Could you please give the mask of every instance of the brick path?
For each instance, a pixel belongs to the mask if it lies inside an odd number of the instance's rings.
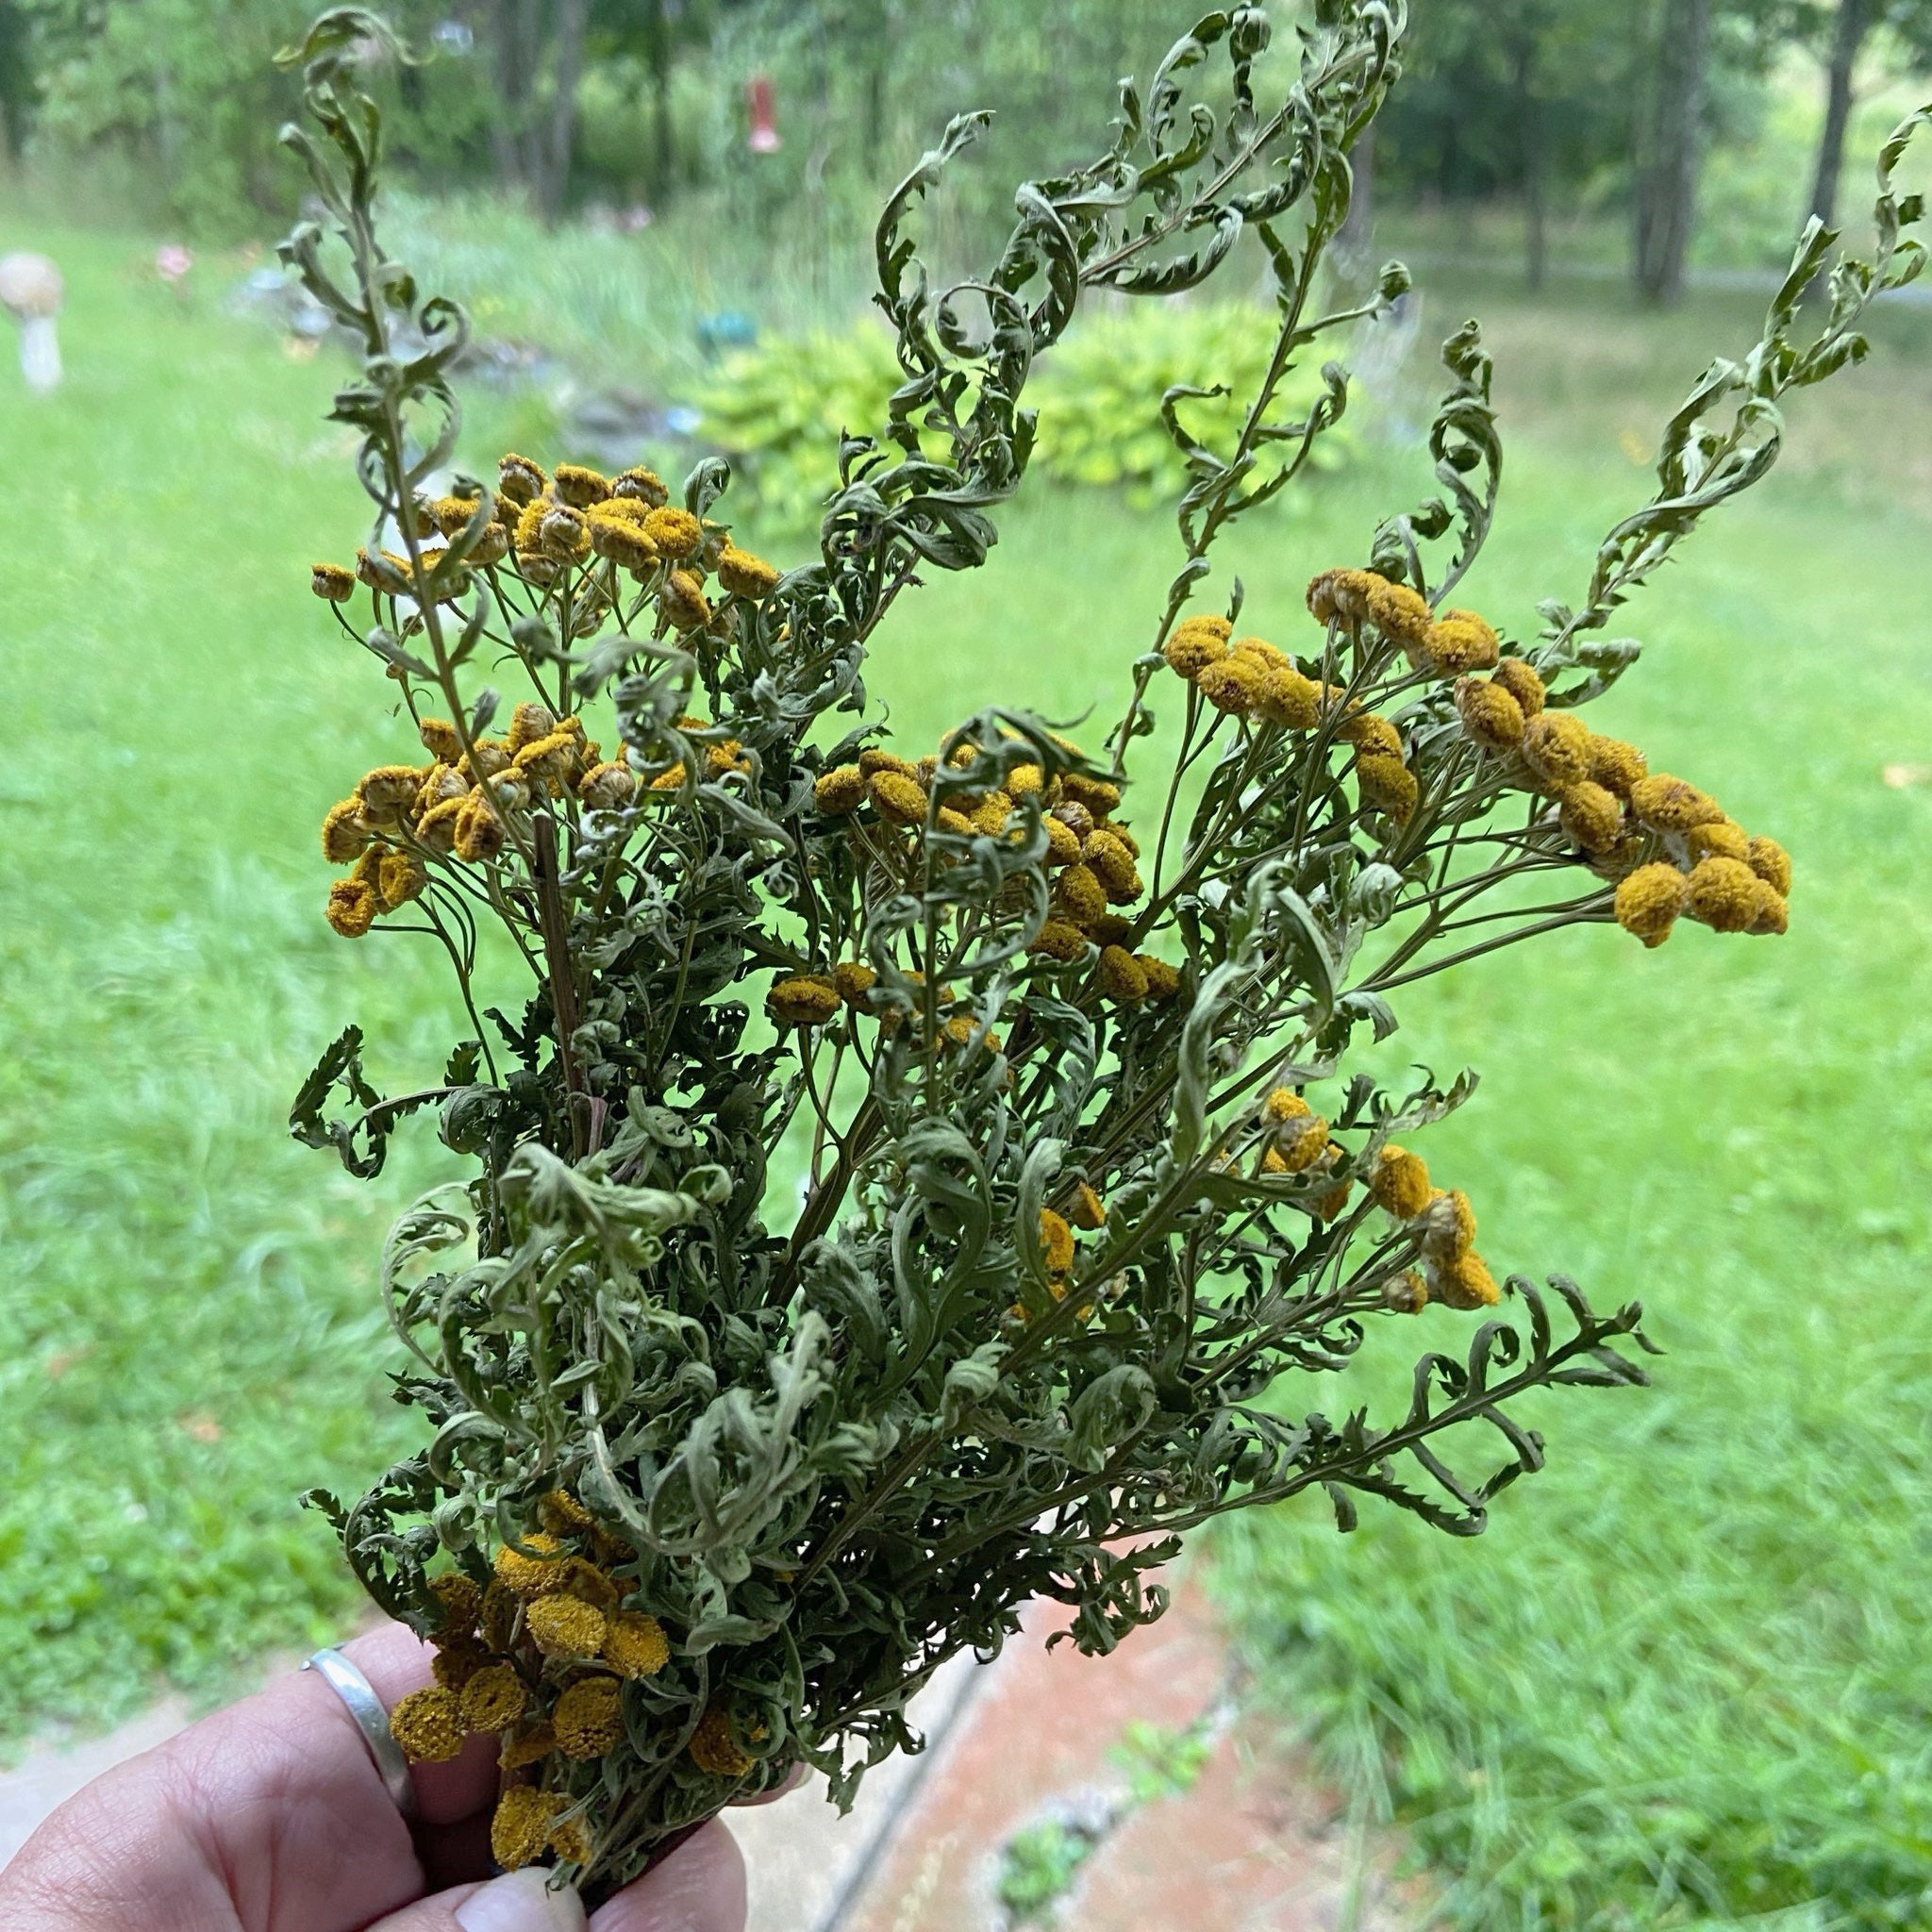
[[[860,1897],[836,1923],[836,1932],[993,1932],[1004,1924],[996,1894],[1000,1849],[1013,1832],[1040,1820],[1056,1798],[1120,1796],[1126,1779],[1110,1754],[1137,1722],[1181,1733],[1224,1707],[1230,1685],[1228,1654],[1197,1586],[1183,1584],[1166,1618],[1130,1635],[1111,1657],[1091,1659],[1043,1640],[1066,1619],[1052,1606],[1029,1617],[1025,1641],[1011,1643],[937,1751],[936,1760],[894,1822]],[[1386,1878],[1386,1848],[1370,1866],[1270,1724],[1239,1717],[1223,1725],[1192,1787],[1132,1809],[1089,1856],[1052,1923],[1076,1932],[1403,1932],[1421,1924],[1415,1905]]]

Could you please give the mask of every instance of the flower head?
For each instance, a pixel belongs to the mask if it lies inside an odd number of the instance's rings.
[[[1369,617],[1389,639],[1405,646],[1423,647],[1434,620],[1428,602],[1417,590],[1406,584],[1393,582],[1371,574],[1366,599]]]
[[[1742,860],[1713,856],[1698,862],[1688,874],[1685,909],[1689,916],[1719,932],[1734,933],[1747,931],[1758,915],[1760,880]]]
[[[1423,1242],[1424,1253],[1441,1263],[1460,1260],[1472,1249],[1477,1227],[1476,1218],[1467,1193],[1457,1191],[1435,1191],[1424,1217]]]
[[[614,1746],[624,1735],[621,1684],[616,1677],[600,1675],[584,1678],[567,1687],[558,1698],[551,1718],[559,1749],[565,1757],[581,1760],[598,1757]]]
[[[450,1571],[431,1579],[428,1585],[429,1593],[441,1609],[442,1620],[434,1639],[439,1641],[471,1634],[475,1631],[482,1602],[482,1587],[461,1571]]]
[[[587,808],[593,810],[617,810],[629,804],[638,791],[638,778],[626,762],[608,761],[594,765],[578,783],[578,796]]]
[[[922,824],[925,821],[929,802],[925,791],[916,778],[896,771],[882,770],[874,774],[869,782],[869,794],[875,808],[891,823],[903,825]]]
[[[1078,959],[1084,956],[1090,943],[1087,934],[1078,926],[1064,919],[1049,918],[1029,946],[1028,951],[1063,962]]]
[[[494,1562],[495,1578],[516,1596],[529,1601],[563,1587],[567,1554],[558,1537],[541,1530],[521,1538],[522,1549],[506,1543],[497,1553]]]
[[[644,529],[657,549],[667,557],[677,559],[690,558],[697,554],[703,543],[703,525],[695,515],[680,508],[664,505],[653,508],[645,521]]]
[[[351,878],[338,881],[331,886],[326,902],[325,917],[332,929],[340,936],[352,939],[366,936],[380,909],[376,887],[366,880]]]
[[[711,608],[703,591],[701,578],[691,572],[680,570],[671,573],[658,593],[658,606],[668,622],[680,632],[701,628],[710,621]]]
[[[358,795],[336,803],[325,815],[321,833],[324,856],[331,864],[348,864],[360,858],[370,845],[373,832],[362,817],[362,801]]]
[[[1374,712],[1362,711],[1349,716],[1338,729],[1338,737],[1356,747],[1361,755],[1388,757],[1401,761],[1403,746],[1400,735],[1385,717]]]
[[[1451,1308],[1465,1311],[1499,1305],[1502,1291],[1483,1258],[1471,1250],[1450,1262],[1430,1267],[1429,1274],[1432,1295]]]
[[[547,1657],[593,1658],[601,1652],[606,1637],[606,1618],[596,1607],[573,1596],[558,1592],[541,1597],[529,1606],[525,1624],[534,1643]]]
[[[1695,827],[1720,822],[1726,816],[1714,799],[1685,781],[1664,773],[1641,778],[1631,786],[1629,796],[1634,814],[1650,829],[1660,832],[1685,833]]]
[[[1526,718],[1516,697],[1496,679],[1484,680],[1464,676],[1455,686],[1455,701],[1457,713],[1467,736],[1485,751],[1500,754],[1513,750],[1522,742]]]
[[[1526,722],[1521,747],[1526,764],[1544,791],[1559,794],[1591,777],[1590,730],[1573,712],[1543,712]]]
[[[1686,905],[1688,887],[1684,876],[1675,867],[1658,861],[1640,867],[1620,882],[1615,894],[1614,908],[1617,924],[1652,948],[1663,943]]]
[[[723,1706],[712,1706],[704,1714],[694,1731],[688,1747],[690,1755],[700,1770],[716,1776],[741,1777],[751,1770],[755,1761],[736,1740],[727,1712]]]
[[[1380,753],[1358,757],[1355,770],[1364,805],[1383,810],[1399,824],[1407,822],[1414,810],[1419,795],[1419,783],[1414,774],[1397,758]]]
[[[1707,824],[1692,827],[1681,835],[1685,853],[1692,864],[1707,857],[1721,857],[1742,862],[1747,861],[1750,841],[1742,827],[1727,817]]]
[[[1105,1204],[1099,1192],[1085,1181],[1077,1185],[1074,1200],[1069,1217],[1075,1225],[1089,1231],[1098,1230],[1105,1225],[1107,1215]]]
[[[1306,731],[1313,728],[1320,719],[1322,689],[1290,663],[1261,659],[1254,702],[1254,713],[1269,724],[1288,729]]]
[[[1498,665],[1500,641],[1494,629],[1475,612],[1447,609],[1427,628],[1420,642],[1420,656],[1438,675],[1456,675]]]
[[[1308,584],[1306,602],[1316,622],[1325,625],[1338,621],[1355,627],[1369,617],[1369,595],[1373,586],[1384,582],[1372,572],[1343,568],[1321,573]]]
[[[613,495],[640,500],[650,508],[660,508],[669,503],[669,489],[656,472],[641,466],[626,469],[614,479],[611,487]]]
[[[583,465],[561,463],[557,466],[553,481],[554,493],[564,504],[577,509],[586,509],[612,494],[610,481],[594,470]]]
[[[317,562],[311,565],[310,588],[314,595],[325,601],[338,604],[348,601],[353,595],[357,583],[357,574],[345,567],[329,562]]]
[[[1044,1208],[1040,1212],[1040,1242],[1046,1269],[1050,1274],[1064,1274],[1072,1269],[1075,1255],[1074,1238],[1069,1223],[1054,1209]]]
[[[1431,1196],[1427,1167],[1423,1158],[1391,1142],[1382,1148],[1367,1183],[1374,1200],[1396,1220],[1410,1221],[1427,1208]]]
[[[506,1730],[522,1717],[528,1704],[528,1690],[514,1667],[507,1664],[491,1664],[471,1674],[460,1692],[460,1714],[467,1731],[496,1733]],[[545,1599],[545,1603],[563,1599]]]
[[[1209,628],[1210,620],[1192,620],[1176,627],[1170,635],[1162,648],[1162,655],[1169,667],[1183,677],[1191,679],[1230,654],[1225,633]]]
[[[1541,712],[1545,703],[1545,688],[1540,674],[1525,660],[1519,658],[1504,658],[1494,666],[1490,682],[1513,698],[1525,720]]]
[[[447,1689],[433,1685],[404,1695],[390,1713],[390,1728],[392,1737],[411,1762],[445,1762],[458,1756],[467,1734],[458,1696]]]
[[[592,553],[640,575],[647,574],[658,562],[658,553],[650,536],[631,518],[598,506],[586,513],[585,523]]]
[[[1097,970],[1098,983],[1103,995],[1120,1005],[1137,1005],[1145,1000],[1148,993],[1147,974],[1138,960],[1124,948],[1116,944],[1103,947]]]
[[[781,574],[777,567],[728,541],[719,555],[717,569],[719,579],[728,592],[752,601],[758,601],[769,595],[780,581]]]
[[[766,1008],[768,1014],[777,1025],[810,1028],[823,1025],[838,1013],[841,1002],[840,993],[831,980],[819,976],[793,975],[777,980],[767,994]]]
[[[1179,991],[1180,978],[1179,971],[1167,962],[1144,953],[1135,957],[1146,977],[1148,986],[1147,997],[1158,1004],[1174,998]]]
[[[1614,850],[1623,835],[1623,806],[1610,791],[1590,780],[1582,780],[1560,792],[1560,824],[1569,837],[1586,853],[1602,854]]]
[[[607,1617],[602,1652],[603,1659],[626,1679],[650,1677],[658,1674],[669,1663],[669,1643],[662,1626],[656,1618],[639,1611],[619,1609]]]
[[[1204,668],[1194,678],[1196,690],[1217,709],[1229,715],[1246,715],[1257,704],[1265,677],[1263,668],[1251,658],[1227,655]]]
[[[1752,870],[1782,897],[1789,898],[1792,876],[1791,861],[1787,852],[1775,840],[1761,835],[1752,837],[1748,841],[1745,858]]]
[[[491,1827],[491,1850],[495,1862],[508,1872],[526,1867],[544,1853],[554,1824],[568,1802],[563,1794],[542,1790],[532,1785],[510,1785],[499,1796]]]
[[[549,479],[541,467],[530,459],[514,453],[505,454],[499,463],[499,488],[504,498],[513,505],[526,505],[544,493],[549,486]]]
[[[865,802],[868,792],[865,775],[857,764],[837,767],[820,775],[814,784],[814,801],[819,810],[829,815],[844,815],[856,810]]]

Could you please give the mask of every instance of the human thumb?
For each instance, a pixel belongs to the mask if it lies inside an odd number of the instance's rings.
[[[370,1927],[368,1932],[586,1932],[586,1914],[575,1889],[551,1890],[549,1871],[532,1867],[514,1872],[479,1886],[462,1887],[425,1899]]]

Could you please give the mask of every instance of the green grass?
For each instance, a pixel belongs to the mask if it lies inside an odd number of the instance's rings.
[[[1472,1924],[1611,1928],[1733,1924],[1787,1909],[1791,1926],[1916,1924],[1932,1912],[1930,1667],[1916,1638],[1926,1592],[1927,1132],[1930,788],[1887,788],[1883,764],[1932,760],[1932,657],[1915,573],[1932,499],[1923,317],[1884,318],[1885,358],[1798,413],[1790,461],[1761,498],[1724,519],[1631,617],[1650,654],[1593,715],[1790,844],[1799,868],[1792,934],[1774,943],[1684,932],[1657,955],[1595,928],[1489,961],[1403,1000],[1403,1054],[1487,1075],[1470,1109],[1428,1137],[1437,1174],[1474,1194],[1498,1268],[1573,1273],[1601,1302],[1642,1295],[1666,1355],[1653,1392],[1571,1392],[1541,1406],[1552,1468],[1504,1498],[1486,1540],[1455,1543],[1376,1511],[1342,1540],[1311,1509],[1259,1518],[1218,1539],[1218,1575],[1271,1689],[1337,1772],[1380,1796]],[[12,1477],[0,1493],[0,1737],[124,1709],[164,1679],[212,1689],[241,1656],[335,1627],[354,1598],[324,1526],[291,1501],[311,1481],[358,1488],[411,1433],[386,1400],[372,1274],[380,1227],[438,1158],[419,1134],[368,1189],[285,1139],[286,1100],[320,1045],[352,1016],[368,1024],[375,1077],[399,1089],[435,1065],[458,1021],[432,956],[339,943],[321,924],[316,819],[375,752],[382,686],[305,594],[306,563],[351,548],[362,519],[341,436],[319,421],[336,369],[283,360],[272,336],[155,287],[138,241],[25,233],[69,271],[68,388],[38,404],[0,380],[0,428],[15,475],[14,540],[0,556],[10,748],[0,775],[10,910],[0,925],[0,1456]],[[1575,593],[1601,529],[1644,491],[1642,459],[1661,414],[1712,349],[1748,342],[1748,306],[1712,298],[1684,316],[1641,324],[1582,293],[1536,308],[1458,285],[1430,294],[1429,334],[1474,308],[1491,313],[1511,454],[1505,524],[1469,594],[1520,632],[1541,595]],[[1089,495],[1016,513],[989,569],[911,597],[881,633],[870,687],[921,741],[990,700],[1109,716],[1175,554],[1165,525]],[[1291,639],[1310,571],[1358,552],[1373,508],[1415,496],[1423,466],[1368,440],[1360,461],[1307,516],[1257,527],[1239,556],[1255,626]],[[1439,1310],[1374,1332],[1378,1354],[1462,1343],[1469,1324]],[[1330,1412],[1390,1385],[1379,1370],[1356,1389],[1282,1391]],[[478,425],[463,458],[487,466],[502,422]]]

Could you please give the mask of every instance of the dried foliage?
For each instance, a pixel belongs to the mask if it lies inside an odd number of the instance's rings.
[[[1349,207],[1349,153],[1397,75],[1400,0],[1319,0],[1279,100],[1257,98],[1263,10],[1211,12],[1174,46],[1090,167],[1020,188],[1011,242],[981,278],[934,290],[913,234],[921,201],[981,129],[960,118],[886,205],[876,271],[903,375],[879,435],[843,438],[817,560],[783,573],[736,546],[717,513],[728,475],[703,464],[681,486],[506,457],[498,480],[423,493],[456,444],[449,371],[465,322],[383,255],[370,223],[379,129],[354,66],[385,30],[358,9],[325,14],[298,51],[321,142],[291,130],[338,233],[299,227],[285,253],[366,353],[334,416],[358,428],[375,529],[356,568],[317,565],[314,589],[386,672],[427,754],[369,772],[324,825],[338,931],[412,930],[441,941],[473,1024],[438,1089],[383,1100],[345,1032],[299,1096],[294,1130],[373,1177],[398,1119],[426,1108],[475,1176],[410,1207],[389,1240],[381,1282],[432,1439],[351,1507],[319,1495],[375,1599],[440,1643],[440,1685],[397,1720],[419,1757],[444,1756],[478,1727],[505,1737],[497,1854],[616,1883],[727,1801],[810,1762],[845,1796],[868,1763],[916,1744],[905,1703],[949,1655],[997,1649],[1035,1595],[1070,1604],[1076,1644],[1102,1653],[1165,1607],[1152,1570],[1210,1515],[1321,1491],[1344,1529],[1369,1496],[1466,1536],[1544,1450],[1513,1406],[1533,1389],[1638,1383],[1639,1310],[1595,1313],[1570,1281],[1498,1283],[1474,1247],[1474,1210],[1403,1144],[1469,1097],[1473,1076],[1392,1091],[1362,1069],[1357,1042],[1395,1028],[1389,995],[1424,975],[1573,923],[1617,923],[1655,946],[1685,917],[1734,933],[1782,931],[1790,871],[1782,850],[1578,715],[1637,656],[1602,627],[1709,508],[1762,477],[1777,455],[1778,399],[1862,354],[1861,310],[1920,266],[1886,150],[1876,259],[1840,263],[1816,335],[1801,335],[1798,303],[1835,238],[1813,226],[1750,355],[1713,366],[1666,429],[1656,497],[1606,538],[1586,596],[1524,640],[1448,601],[1489,532],[1502,461],[1475,327],[1446,345],[1452,385],[1429,439],[1441,493],[1374,532],[1361,567],[1323,571],[1274,642],[1241,634],[1241,586],[1204,612],[1216,541],[1303,471],[1347,402],[1341,368],[1298,409],[1282,387],[1329,335],[1395,301],[1408,281],[1392,264],[1363,306],[1324,312],[1318,272]],[[1264,374],[1210,437],[1189,426],[1216,372],[1159,402],[1186,471],[1180,565],[1104,748],[1091,756],[1024,709],[991,705],[922,757],[888,752],[865,707],[866,640],[921,574],[981,565],[1034,443],[1027,375],[1093,288],[1155,296],[1204,283],[1247,232],[1274,264],[1279,321]],[[1307,1412],[1307,1383],[1440,1307],[1481,1318],[1463,1348],[1420,1355],[1405,1413]],[[529,981],[520,1010],[478,1009],[479,929],[500,926]],[[1132,768],[1165,692],[1185,706],[1177,762],[1143,793]]]

